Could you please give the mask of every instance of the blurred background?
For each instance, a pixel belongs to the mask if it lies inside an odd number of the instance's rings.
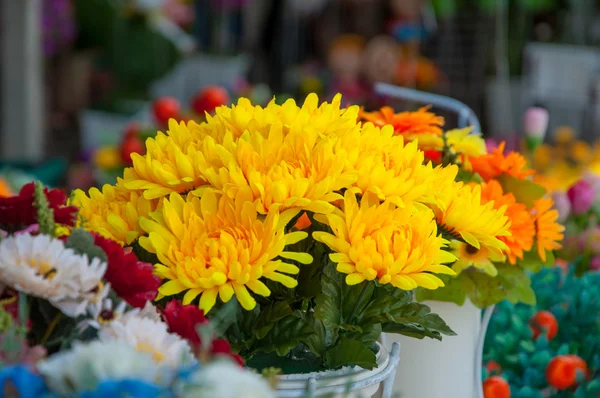
[[[600,1],[594,0],[2,0],[1,17],[2,26],[0,172],[14,189],[32,175],[51,185],[66,187],[87,187],[113,181],[129,161],[129,153],[144,151],[143,139],[165,129],[168,117],[200,120],[217,105],[234,102],[242,95],[259,104],[293,98],[300,102],[307,93],[316,92],[324,99],[340,91],[346,103],[359,103],[369,109],[387,104],[407,110],[423,104],[397,104],[372,92],[374,82],[384,82],[453,97],[467,104],[480,118],[484,135],[499,140],[518,141],[525,110],[534,105],[546,108],[550,116],[548,141],[555,137],[588,144],[600,136]],[[576,155],[583,161],[590,145]],[[455,124],[454,115],[447,114],[447,125]]]

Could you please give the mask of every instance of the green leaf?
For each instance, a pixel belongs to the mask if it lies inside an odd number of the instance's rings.
[[[467,294],[473,304],[479,308],[484,308],[491,305],[496,304],[501,301],[506,297],[506,293],[503,288],[502,282],[500,278],[496,278],[482,272],[472,269],[467,269],[459,274],[458,278],[460,278]]]
[[[416,303],[410,303],[396,309],[390,314],[386,314],[386,317],[381,319],[388,322],[383,323],[383,331],[390,333],[397,333],[421,339],[425,337],[434,338],[441,341],[441,334],[452,336],[455,334],[439,315],[430,312],[430,308],[424,304]]]
[[[467,295],[461,280],[460,278],[447,275],[437,275],[443,281],[445,285],[444,287],[433,290],[421,288],[416,289],[416,299],[420,302],[427,300],[431,300],[447,302],[452,302],[460,306],[462,306],[466,300]]]
[[[302,342],[308,347],[311,352],[317,356],[324,356],[327,345],[327,336],[324,324],[322,320],[315,318],[314,313],[296,310],[294,313],[297,317],[301,319],[309,325],[313,332],[310,336],[301,339]]]
[[[293,313],[292,310],[287,302],[279,301],[281,302],[275,302],[265,306],[261,306],[260,313],[254,326],[255,334],[258,340],[264,338],[273,327],[276,322]]]
[[[555,258],[554,253],[550,251],[546,252],[546,261],[544,262],[540,259],[537,253],[537,245],[534,245],[530,251],[524,253],[523,258],[517,261],[517,265],[522,268],[528,271],[535,273],[539,272],[544,266],[553,266],[555,263]]]
[[[375,287],[374,283],[366,281],[360,284],[352,286],[347,285],[345,281],[345,275],[336,271],[334,263],[328,261],[328,264],[324,267],[321,279],[321,292],[315,299],[315,317],[322,319],[327,327],[338,328],[345,323],[350,324],[358,324],[351,317],[355,318],[369,303],[373,294]]]
[[[65,247],[73,249],[77,253],[81,255],[87,255],[90,259],[94,258],[98,258],[102,261],[107,261],[107,257],[103,250],[99,247],[94,244],[94,239],[92,235],[86,231],[82,229],[74,229],[71,233],[66,242]]]
[[[359,341],[344,337],[340,337],[339,341],[334,347],[327,351],[325,358],[325,363],[328,368],[333,369],[353,365],[359,366],[365,369],[372,369],[377,366],[375,353],[367,346]]]
[[[498,273],[497,277],[502,283],[507,295],[506,298],[513,303],[522,302],[529,305],[536,305],[536,300],[535,293],[531,286],[531,280],[527,272],[519,267],[508,264],[500,264],[502,265],[497,265]]]
[[[323,272],[323,268],[328,262],[326,246],[311,239],[306,239],[286,249],[292,251],[309,253],[313,256],[314,260],[310,265],[303,264],[299,267],[300,271],[297,279],[298,285],[295,290],[296,294],[298,298],[309,298],[311,299],[316,296],[321,292],[321,277]],[[310,241],[310,246],[305,243]]]
[[[251,353],[258,352],[263,352],[267,353],[275,351],[280,356],[286,355],[302,340],[309,339],[314,332],[313,326],[294,315],[289,315],[275,323],[271,329],[263,339],[259,339],[252,346]]]
[[[505,193],[508,192],[513,193],[517,201],[524,204],[529,208],[533,207],[534,201],[543,197],[546,193],[546,189],[543,187],[531,181],[518,179],[507,174],[502,174],[497,179],[500,183]]]

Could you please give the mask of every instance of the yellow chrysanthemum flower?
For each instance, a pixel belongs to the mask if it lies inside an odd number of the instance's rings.
[[[252,132],[259,132],[265,137],[269,135],[272,124],[281,123],[283,127],[283,134],[305,131],[323,136],[338,135],[356,126],[359,109],[359,106],[352,106],[345,109],[341,108],[341,95],[336,95],[331,103],[325,102],[319,105],[318,96],[313,93],[307,96],[301,108],[293,99],[289,99],[282,105],[277,105],[273,99],[265,108],[252,105],[248,99],[240,98],[237,104],[230,107],[225,106],[217,108],[214,116],[208,116],[206,123],[200,124],[199,131],[202,135],[211,136],[218,143],[222,142],[227,133],[231,133],[235,139],[239,137],[247,130],[251,128]]]
[[[158,131],[157,137],[146,139],[146,155],[132,154],[133,167],[125,170],[124,179],[124,187],[130,190],[143,190],[145,199],[157,199],[168,195],[173,192],[181,193],[190,191],[204,184],[198,165],[199,154],[195,148],[198,141],[197,132],[198,125],[191,121],[188,126],[184,122],[178,123],[174,119],[170,119],[168,135]]]
[[[454,236],[459,237],[467,243],[478,249],[484,247],[489,250],[494,251],[496,256],[501,256],[503,251],[508,250],[507,245],[497,238],[510,235],[509,229],[510,225],[509,219],[505,216],[506,206],[494,210],[494,201],[482,205],[481,186],[477,185],[464,185],[460,182],[456,182],[448,176],[456,176],[457,170],[456,165],[440,169],[439,180],[434,183],[435,189],[434,193],[435,199],[435,204],[431,206],[435,213],[438,224]]]
[[[482,155],[486,153],[486,147],[485,140],[482,138],[480,133],[471,134],[474,127],[470,126],[465,128],[449,130],[445,134],[449,146],[454,152],[470,157]]]
[[[343,213],[337,212],[325,215],[327,221],[334,234],[323,232],[313,232],[314,239],[327,245],[334,253],[330,254],[330,259],[337,264],[337,271],[347,274],[346,283],[352,285],[368,280],[376,279],[383,284],[389,283],[398,288],[408,290],[421,286],[428,289],[435,289],[445,285],[434,273],[455,274],[450,268],[441,264],[452,262],[456,259],[453,255],[444,250],[445,241],[437,235],[437,226],[430,211],[412,208],[398,208],[388,201],[379,205],[379,200],[372,194],[363,195],[359,206],[355,195],[346,190],[344,200]]]
[[[258,295],[269,296],[270,291],[261,279],[266,278],[293,289],[298,283],[291,275],[299,273],[299,268],[282,260],[289,259],[304,263],[312,263],[312,258],[309,254],[284,251],[286,245],[295,243],[305,238],[308,233],[299,231],[286,234],[283,229],[291,219],[282,217],[275,211],[269,212],[265,217],[258,214],[251,198],[242,193],[233,198],[207,191],[200,199],[189,194],[185,200],[181,195],[173,193],[163,203],[162,209],[141,220],[140,224],[149,235],[140,239],[140,243],[146,250],[157,254],[160,264],[156,264],[156,274],[168,281],[159,288],[160,295],[168,296],[184,292],[183,304],[189,304],[200,295],[199,307],[207,313],[215,305],[218,295],[222,302],[228,302],[234,294],[244,309],[251,310],[257,303],[248,290]]]
[[[503,262],[505,258],[496,251],[492,251],[484,247],[477,249],[477,248],[466,243],[456,241],[452,241],[450,246],[453,250],[453,254],[459,259],[453,264],[452,268],[455,272],[459,273],[472,266],[492,276],[496,276],[498,271],[492,262]]]
[[[144,233],[139,224],[140,217],[144,217],[158,208],[161,203],[157,200],[147,200],[139,192],[125,190],[121,185],[113,186],[107,184],[103,186],[101,191],[96,188],[91,188],[88,195],[80,190],[75,190],[69,203],[78,207],[80,216],[85,229],[96,232],[107,238],[112,239],[123,244],[130,244]],[[118,184],[123,184],[121,179]]]
[[[413,201],[421,202],[432,188],[430,182],[434,171],[430,165],[423,165],[424,153],[418,149],[417,142],[404,143],[404,137],[394,134],[393,126],[389,125],[379,128],[370,123],[366,123],[360,130],[352,130],[341,136],[336,146],[336,153],[346,164],[346,168],[357,173],[357,180],[352,186],[352,191],[359,194],[371,192],[376,195],[381,201],[388,200],[400,207],[410,205]]]
[[[110,169],[119,167],[122,163],[118,148],[110,146],[99,148],[94,154],[94,164],[102,169]]]
[[[296,128],[295,120],[290,127],[277,120],[266,127],[260,127],[260,122],[249,120],[244,132],[237,138],[230,132],[225,133],[220,143],[211,136],[205,136],[199,146],[198,166],[208,184],[193,191],[196,195],[201,196],[208,190],[215,190],[231,197],[236,196],[240,192],[250,197],[258,212],[264,214],[271,210],[302,209],[323,214],[333,210],[332,201],[342,199],[340,195],[334,192],[350,186],[357,179],[355,171],[346,169],[343,154],[334,153],[334,146],[337,140],[333,132],[328,130],[333,125],[321,122],[321,117],[328,122],[342,117],[338,108],[331,113],[323,113],[314,119],[306,118],[307,123]],[[353,129],[360,130],[355,120]],[[333,136],[323,136],[324,132]],[[204,127],[210,126],[210,120]]]

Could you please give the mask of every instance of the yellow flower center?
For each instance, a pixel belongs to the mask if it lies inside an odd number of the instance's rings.
[[[165,359],[165,357],[162,353],[155,350],[154,349],[151,345],[144,343],[139,343],[135,346],[137,351],[146,352],[152,355],[152,359],[156,362],[160,362]]]

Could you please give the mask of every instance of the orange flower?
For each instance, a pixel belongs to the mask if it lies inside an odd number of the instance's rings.
[[[523,179],[535,173],[534,171],[526,168],[526,161],[523,156],[515,152],[510,152],[507,156],[503,155],[505,144],[503,141],[494,152],[476,157],[470,158],[473,170],[479,174],[483,179],[487,181],[496,177],[502,174],[508,174],[518,179]]]
[[[10,197],[14,195],[11,190],[10,187],[6,181],[0,177],[0,198],[5,197]]]
[[[311,226],[313,224],[312,223],[306,212],[303,212],[301,216],[298,219],[295,225],[293,226],[298,230],[303,230]]]
[[[502,236],[498,238],[508,246],[509,250],[506,254],[511,264],[516,264],[517,258],[523,259],[524,251],[532,250],[535,231],[534,221],[531,214],[523,203],[518,203],[512,193],[504,194],[501,185],[495,180],[491,180],[487,183],[482,184],[482,190],[481,194],[483,203],[494,201],[494,208],[498,209],[505,205],[507,208],[505,215],[509,218],[511,224],[509,230],[511,236]]]
[[[534,204],[533,212],[535,224],[538,253],[542,261],[546,262],[546,251],[550,251],[562,248],[562,246],[559,242],[564,238],[563,232],[565,228],[556,222],[559,215],[557,210],[552,209],[554,203],[551,198],[543,198],[535,201]]]
[[[444,118],[428,111],[431,106],[425,106],[414,112],[402,112],[395,114],[393,108],[389,107],[382,107],[379,111],[369,112],[365,112],[362,108],[359,114],[359,119],[364,121],[371,122],[375,125],[381,127],[388,124],[392,125],[396,134],[408,135],[427,134],[438,136],[442,136],[442,131],[441,127],[444,125]]]

